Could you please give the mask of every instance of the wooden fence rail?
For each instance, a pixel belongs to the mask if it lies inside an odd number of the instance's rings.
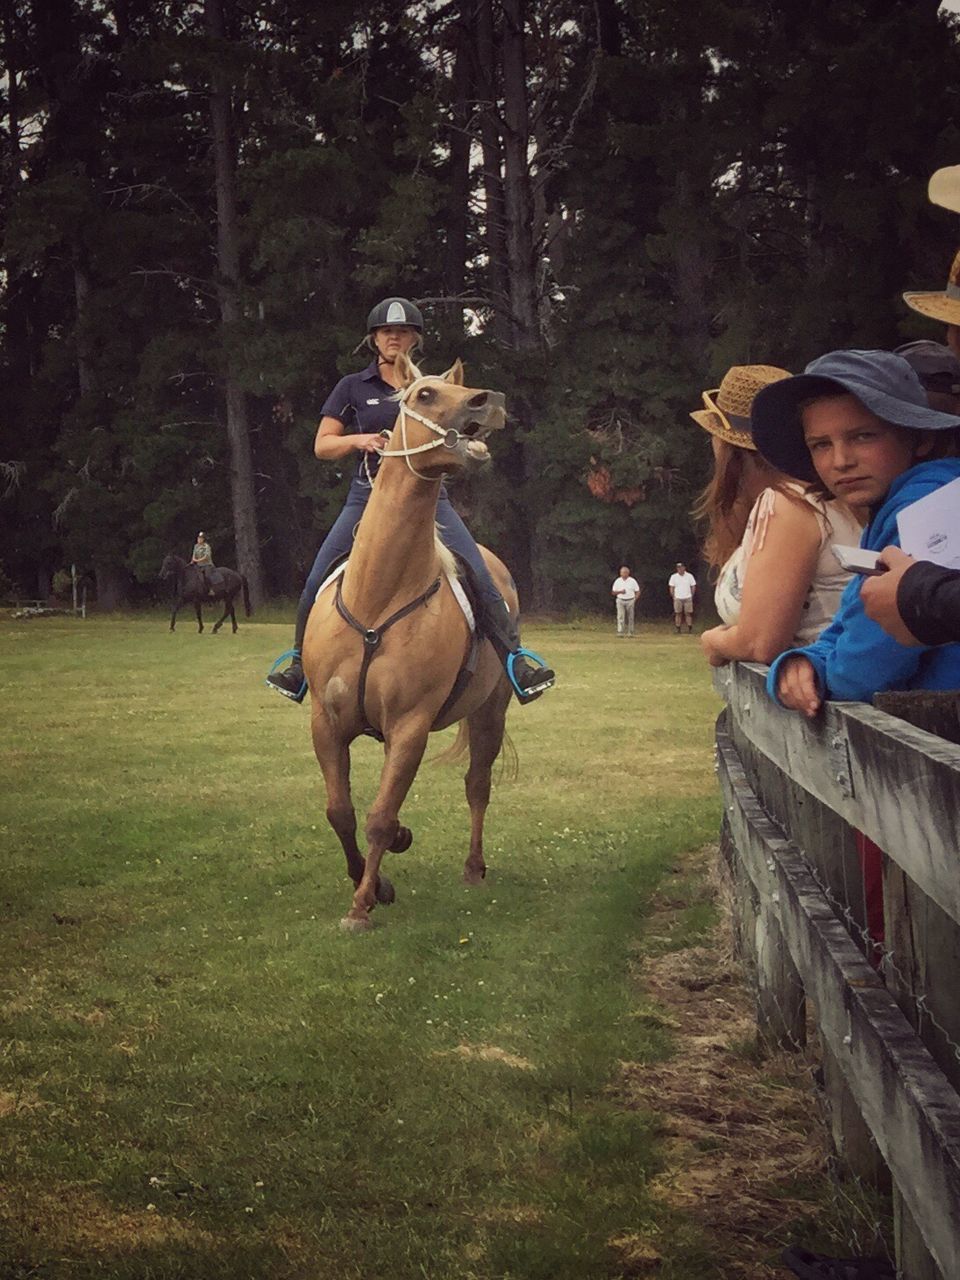
[[[813,723],[777,707],[764,692],[765,667],[735,663],[718,671],[715,685],[728,703],[717,725],[717,763],[725,810],[721,845],[736,889],[738,934],[746,966],[756,988],[759,1026],[763,1036],[789,1048],[803,1045],[809,1016],[815,1021],[824,1055],[825,1085],[839,1154],[860,1177],[892,1180],[898,1267],[906,1280],[960,1280],[960,900],[960,747],[869,705],[831,703]],[[884,849],[884,940],[872,937],[858,845],[858,830]],[[937,725],[944,723],[942,696],[938,694]],[[904,703],[897,714],[912,714]]]

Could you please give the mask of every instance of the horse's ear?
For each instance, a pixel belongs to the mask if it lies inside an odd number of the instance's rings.
[[[394,368],[400,380],[402,387],[406,388],[422,376],[419,369],[405,353],[401,352],[395,358]]]
[[[458,358],[453,365],[443,376],[444,380],[460,386],[464,385],[464,371],[462,361]]]

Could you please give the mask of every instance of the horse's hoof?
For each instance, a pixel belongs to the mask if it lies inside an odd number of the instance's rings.
[[[380,876],[378,882],[376,894],[377,902],[382,905],[391,905],[395,900],[396,895],[395,890],[391,882],[385,876]]]
[[[413,840],[413,835],[410,828],[398,824],[397,831],[394,842],[389,847],[389,851],[396,853],[402,853],[408,850],[412,844]]]
[[[373,922],[368,915],[363,917],[355,917],[349,915],[341,919],[340,924],[340,931],[346,933],[359,933],[369,931],[374,927]]]
[[[463,874],[463,882],[468,885],[475,886],[482,884],[486,874],[486,867],[478,871],[476,869],[465,867]]]

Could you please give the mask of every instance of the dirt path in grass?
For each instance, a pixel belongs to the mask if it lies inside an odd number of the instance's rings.
[[[677,949],[670,936],[682,930],[692,899],[717,898],[714,848],[683,859],[659,893],[636,953],[635,974],[644,1002],[637,1016],[661,1017],[675,1038],[676,1055],[660,1065],[622,1063],[615,1090],[625,1106],[643,1105],[661,1116],[666,1167],[650,1188],[655,1197],[690,1216],[702,1229],[717,1269],[709,1274],[729,1280],[783,1280],[789,1273],[777,1260],[782,1248],[814,1233],[813,1224],[828,1214],[832,1187],[827,1175],[827,1146],[815,1099],[808,1060],[781,1054],[761,1060],[757,1052],[752,998],[731,950],[729,920],[721,902],[720,923],[694,945]],[[669,1241],[626,1235],[614,1241],[627,1275],[657,1275],[669,1255]]]

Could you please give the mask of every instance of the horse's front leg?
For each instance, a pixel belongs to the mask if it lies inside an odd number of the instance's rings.
[[[213,633],[216,634],[219,630],[226,618],[232,614],[232,611],[229,605],[225,601],[225,606],[223,614],[213,627]],[[236,631],[235,618],[234,620],[234,631]]]
[[[235,611],[234,598],[232,597],[226,602],[228,608],[232,626],[232,632],[236,634],[238,627]]]
[[[512,691],[501,680],[483,705],[470,714],[467,721],[469,738],[470,763],[465,779],[466,796],[470,808],[471,826],[470,850],[464,866],[463,879],[466,884],[476,885],[481,883],[487,873],[483,852],[483,834],[485,815],[490,799],[492,767],[501,749],[504,735],[506,713]]]
[[[327,796],[326,818],[341,842],[346,859],[348,873],[355,886],[359,885],[364,871],[364,859],[356,840],[357,822],[350,789],[350,758],[349,747],[346,743],[332,738],[321,710],[314,714],[313,725],[314,749],[324,777]]]
[[[202,619],[201,604],[198,598],[195,602],[195,607],[198,626],[198,633],[202,633],[204,629]]]
[[[175,623],[178,611],[183,602],[181,598],[177,597],[174,602],[170,622],[170,628],[171,632],[175,631]]]
[[[404,838],[398,819],[399,810],[415,777],[425,750],[430,726],[418,722],[415,726],[391,735],[387,742],[385,762],[376,799],[368,814],[365,829],[367,850],[363,875],[357,887],[350,912],[341,922],[342,928],[353,932],[371,927],[370,913],[376,902],[387,903],[393,900],[393,890],[386,878],[379,875],[380,864],[385,853],[395,846],[407,847],[409,840]]]

